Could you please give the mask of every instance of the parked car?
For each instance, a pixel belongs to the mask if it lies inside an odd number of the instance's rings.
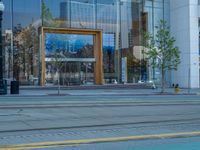
[[[138,83],[142,83],[141,84],[146,82],[143,80],[138,80]]]

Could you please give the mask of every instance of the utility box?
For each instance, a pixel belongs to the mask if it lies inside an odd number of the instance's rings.
[[[6,95],[7,93],[7,81],[5,80],[0,80],[0,95]]]
[[[11,83],[10,94],[19,94],[19,81],[11,81]]]

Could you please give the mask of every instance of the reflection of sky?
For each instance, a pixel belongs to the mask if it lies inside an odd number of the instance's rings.
[[[57,49],[66,51],[71,52],[76,52],[78,51],[86,45],[93,45],[93,36],[91,35],[85,35],[67,34],[58,34],[46,33],[45,36],[46,37],[45,42],[46,52],[47,54],[52,52]]]
[[[40,19],[41,9],[41,0],[3,0],[3,1],[5,5],[5,10],[4,14],[5,18],[9,21],[3,23],[4,26],[8,26],[11,22],[11,1],[13,1],[13,10],[14,16],[13,18],[14,22],[14,26],[18,24],[20,24],[24,27]],[[94,0],[89,0],[88,3],[84,0],[72,0],[70,5],[71,9],[71,19],[77,21],[77,20],[81,22],[94,22],[95,20],[95,9],[96,7],[94,3]],[[117,1],[113,0],[99,0],[101,1],[97,1],[97,8],[98,16],[98,20],[101,20],[101,22],[116,23],[117,15],[116,17],[117,11],[116,3],[112,3]],[[60,14],[63,13],[60,8],[60,4],[63,2],[69,2],[71,1],[63,0],[44,0],[44,2],[46,6],[50,11],[53,16],[53,18],[57,18],[56,19],[60,18]],[[79,10],[78,12],[76,11]]]
[[[13,1],[13,10],[14,16],[13,18],[14,22],[14,26],[18,24],[20,24],[24,27],[31,23],[40,19],[41,7],[41,0],[3,0],[3,1],[5,5],[4,18],[8,18],[7,19],[6,23],[4,20],[3,26],[4,26],[8,27],[11,23],[11,1]],[[95,6],[93,0],[88,2],[93,2],[91,3],[85,3],[85,1],[81,0],[80,2],[76,0],[72,0],[71,3],[71,13],[72,11],[71,17],[73,20],[88,21],[94,21]],[[62,13],[60,7],[61,2],[69,2],[65,0],[44,0],[44,2],[47,8],[49,8],[54,18],[58,18],[60,17],[60,13]],[[100,2],[108,5],[109,3],[110,7],[106,7],[103,4],[102,6],[98,6],[100,10],[106,12],[104,13],[99,13],[99,17],[103,19],[107,18],[107,14],[105,17],[104,14],[112,12],[112,16],[116,14],[114,10],[115,10],[116,6],[111,5],[112,3],[113,2],[104,0]],[[109,19],[116,19],[116,15],[111,18],[109,16]],[[79,13],[77,13],[77,10],[79,10]],[[101,7],[105,7],[104,9]],[[99,0],[98,3],[99,5]]]
[[[114,34],[108,34],[104,33],[103,36],[103,50],[105,51],[109,51],[114,52],[115,47],[114,44],[115,44],[114,39]]]
[[[104,33],[103,36],[103,46],[109,46],[114,47],[114,34],[108,34]]]
[[[3,13],[3,29],[11,29],[11,17],[12,11],[11,2],[13,1],[13,23],[15,27],[17,24],[21,24],[23,28],[24,27],[39,19],[40,17],[40,0],[7,0],[3,0],[3,2],[5,6],[5,10]]]
[[[46,33],[45,36],[45,42],[46,54],[48,54],[52,52],[57,49],[66,51],[71,52],[76,52],[78,51],[86,45],[89,44],[89,45],[93,45],[93,36],[91,35],[86,35],[68,34],[58,34]],[[103,49],[105,50],[109,50],[114,51],[114,34],[103,34]]]

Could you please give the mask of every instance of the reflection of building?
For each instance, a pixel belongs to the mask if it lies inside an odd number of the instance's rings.
[[[70,4],[68,0],[67,2],[61,2],[60,5],[60,19],[65,20],[69,20],[70,15],[69,17]]]
[[[39,50],[42,50],[41,27],[62,28],[88,29],[99,30],[103,31],[103,55],[104,79],[116,79],[120,84],[121,78],[121,57],[127,57],[128,75],[128,82],[138,82],[143,68],[148,68],[148,74],[152,74],[146,78],[150,80],[154,79],[159,81],[160,77],[159,71],[151,69],[146,62],[142,60],[144,56],[141,56],[142,42],[141,30],[149,31],[155,35],[157,26],[160,19],[164,19],[170,21],[172,34],[176,37],[179,48],[180,46],[182,62],[179,68],[178,72],[168,73],[168,85],[176,81],[183,87],[188,87],[188,79],[191,79],[191,87],[199,87],[199,73],[198,64],[199,62],[196,50],[200,48],[195,44],[199,42],[193,39],[198,39],[196,29],[199,27],[197,22],[198,18],[197,11],[191,12],[188,10],[197,10],[197,1],[191,0],[182,0],[186,3],[183,8],[182,5],[177,9],[179,5],[175,0],[106,0],[30,0],[21,0],[17,3],[13,2],[13,10],[10,10],[13,0],[3,0],[5,4],[6,8],[4,15],[3,26],[3,32],[10,30],[13,24],[13,30],[14,41],[13,45],[16,56],[20,67],[13,74],[23,74],[27,73],[31,75],[34,72],[33,76],[41,78],[41,65],[40,58],[42,57]],[[71,71],[69,70],[81,70],[79,73],[81,78],[83,73],[89,71],[80,64],[71,62],[71,68],[67,65],[65,70]],[[68,44],[76,38],[75,36],[67,39],[68,43],[67,45],[71,53],[76,53],[75,49],[78,43]],[[32,49],[37,57],[31,62],[34,62],[34,71],[31,71],[32,66],[30,63],[28,53],[31,54]],[[35,31],[34,37],[31,32],[26,32],[31,24]],[[5,50],[9,49],[12,42],[8,40],[5,46]],[[28,38],[22,38],[21,35],[26,35]],[[76,78],[78,73],[77,72],[73,74]],[[114,49],[110,53],[110,46]],[[194,16],[189,19],[185,16]],[[196,5],[189,5],[188,3],[194,4]],[[87,53],[82,56],[86,57]],[[191,74],[188,73],[190,68]],[[183,10],[187,7],[187,11]],[[183,32],[185,36],[181,36]],[[71,76],[67,71],[67,75]],[[84,53],[87,51],[84,48]],[[194,41],[189,43],[188,41]]]
[[[4,62],[5,63],[4,70],[5,71],[4,74],[6,76],[9,78],[12,78],[12,71],[13,69],[12,64],[13,60],[12,53],[12,44],[11,46],[12,40],[11,42],[12,36],[12,30],[6,30],[5,33],[4,40],[5,38],[4,42],[5,46],[4,53],[5,57]]]

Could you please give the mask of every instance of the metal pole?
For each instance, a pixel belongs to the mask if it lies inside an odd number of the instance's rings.
[[[119,84],[121,80],[122,82],[121,76],[122,70],[121,69],[122,55],[122,33],[121,35],[122,31],[121,33],[122,28],[121,30],[122,26],[122,24],[121,26],[122,22],[121,7],[122,3],[121,0],[119,0],[119,37],[120,35],[119,39],[120,37],[119,41],[120,45],[119,43],[119,49],[118,60],[119,62],[118,63],[119,69],[118,74],[119,80],[118,78],[119,82],[118,82]]]
[[[191,84],[190,79],[190,71],[191,73],[190,69],[190,65],[189,64],[188,75],[188,93],[190,93]]]
[[[3,49],[2,44],[2,16],[3,12],[1,10],[0,12],[0,80],[3,81],[3,52],[2,47]],[[1,3],[1,0],[0,1]]]
[[[0,95],[4,95],[7,94],[7,85],[6,80],[3,80],[3,64],[4,66],[3,61],[3,49],[2,34],[2,17],[4,8],[1,8],[0,13]],[[2,4],[1,0],[0,1],[1,3],[1,7],[4,7],[3,2]]]
[[[11,2],[11,32],[12,30],[11,35],[11,59],[10,57],[11,61],[9,75],[11,75],[13,80],[14,80],[14,41],[13,37],[14,39],[13,30],[13,14],[14,16],[13,9],[13,0]]]
[[[95,5],[94,3],[95,9],[95,29],[97,29],[97,0],[94,1]]]

